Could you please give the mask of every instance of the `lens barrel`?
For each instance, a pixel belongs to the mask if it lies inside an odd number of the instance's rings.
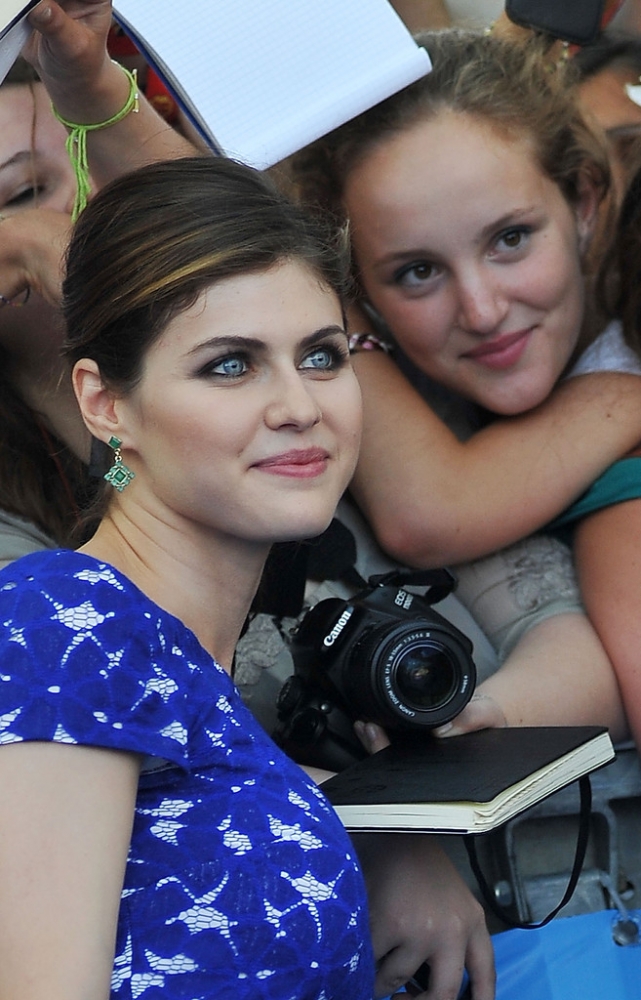
[[[366,630],[352,648],[342,671],[342,681],[353,711],[382,725],[396,727],[439,726],[452,719],[465,707],[473,692],[476,678],[474,665],[468,653],[455,637],[437,627],[418,627],[415,621],[411,623],[379,625]]]

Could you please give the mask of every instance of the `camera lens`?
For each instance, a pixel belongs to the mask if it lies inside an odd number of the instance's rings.
[[[465,648],[453,635],[438,626],[417,628],[416,623],[391,625],[387,622],[365,631],[353,648],[342,677],[346,694],[346,701],[354,713],[390,728],[413,728],[417,726],[439,726],[455,717],[469,701],[474,688],[475,676],[474,665]]]
[[[398,694],[407,706],[420,711],[432,709],[447,703],[454,693],[457,685],[456,665],[443,648],[424,640],[413,641],[400,651],[392,667],[395,672],[395,684]]]

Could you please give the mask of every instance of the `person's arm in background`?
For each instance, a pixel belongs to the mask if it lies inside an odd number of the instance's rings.
[[[95,123],[108,120],[124,107],[129,92],[129,81],[119,66],[112,62],[107,52],[106,41],[112,17],[112,7],[109,0],[68,0],[62,6],[52,0],[43,0],[28,17],[35,30],[23,54],[36,66],[58,113],[67,120],[76,123]],[[131,113],[115,125],[88,133],[87,147],[94,179],[100,185],[135,168],[155,161],[202,153],[162,119],[141,95],[138,113]]]
[[[399,561],[412,566],[428,568],[468,561],[499,549],[533,533],[557,516],[613,462],[622,456],[641,439],[641,378],[636,375],[605,373],[582,375],[560,385],[543,405],[525,415],[496,421],[465,442],[460,442],[416,392],[389,357],[378,351],[362,351],[353,357],[364,399],[364,431],[359,463],[351,489],[382,547]]]
[[[474,1000],[493,1000],[495,982],[493,952],[482,906],[473,896],[435,836],[373,833],[352,835],[366,881],[373,949],[377,965],[376,997],[388,996],[405,984],[424,962],[430,966],[429,991],[418,995],[426,1000],[442,996],[458,996],[463,968],[467,970],[472,986]],[[358,723],[359,735],[367,749],[374,753],[388,743],[384,732],[375,727],[375,742],[371,749],[363,735],[364,723]],[[304,765],[303,770],[318,785],[332,776],[333,772]]]
[[[641,616],[639,612],[641,589],[641,500],[633,499],[603,509],[584,519],[576,528],[574,549],[577,571],[586,608],[613,666],[619,685],[631,733],[637,747],[641,747]]]

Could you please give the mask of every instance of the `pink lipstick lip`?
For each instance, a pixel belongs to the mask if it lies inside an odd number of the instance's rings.
[[[265,458],[254,463],[254,467],[274,474],[299,478],[315,477],[325,470],[330,455],[325,449],[317,448],[309,448],[307,449],[294,449],[287,452]]]
[[[518,361],[526,347],[533,328],[529,328],[503,335],[482,343],[464,354],[464,357],[475,361],[488,367],[500,369],[510,367]]]

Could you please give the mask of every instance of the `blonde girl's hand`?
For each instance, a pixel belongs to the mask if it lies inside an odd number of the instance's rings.
[[[56,80],[67,81],[71,78],[92,77],[102,66],[107,55],[106,50],[107,37],[112,23],[113,12],[110,0],[63,0],[59,3],[54,0],[42,0],[29,15],[29,22],[34,31],[23,53],[26,58],[39,70],[45,83]]]

